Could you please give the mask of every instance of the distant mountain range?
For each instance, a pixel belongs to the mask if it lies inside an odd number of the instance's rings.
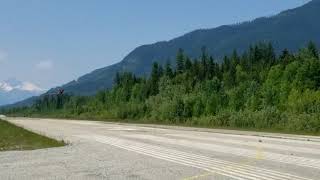
[[[116,72],[120,71],[129,71],[141,76],[148,75],[150,72],[152,63],[156,61],[163,64],[169,60],[174,64],[175,55],[180,47],[191,57],[199,56],[202,47],[205,46],[210,54],[218,60],[223,56],[231,53],[235,49],[241,53],[251,45],[260,42],[272,42],[276,51],[279,52],[286,48],[292,51],[296,51],[307,44],[311,40],[320,46],[320,21],[317,20],[320,18],[320,0],[313,0],[308,3],[300,7],[282,12],[276,16],[259,18],[252,21],[239,24],[222,26],[217,28],[196,30],[174,39],[138,47],[131,52],[119,63],[96,70],[62,86],[65,92],[80,95],[90,95],[94,94],[98,91],[111,87]],[[56,91],[54,89],[49,91]]]
[[[18,101],[21,101],[27,98],[29,98],[33,96],[37,96],[43,93],[44,91],[39,87],[32,83],[28,82],[22,82],[15,79],[9,79],[3,82],[0,82],[0,106],[2,105],[14,103]]]

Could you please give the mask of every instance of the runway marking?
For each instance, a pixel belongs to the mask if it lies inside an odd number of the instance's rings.
[[[243,164],[226,161],[195,154],[189,153],[184,152],[172,149],[156,146],[124,139],[109,137],[97,135],[93,135],[87,136],[81,135],[76,137],[78,137],[91,140],[110,145],[123,149],[137,153],[168,161],[188,166],[193,167],[236,179],[243,180],[247,179],[256,180],[311,180],[311,179],[298,176],[287,173],[280,172],[256,167]]]
[[[243,139],[260,140],[258,139],[266,140],[272,142],[272,141],[275,142],[283,143],[281,142],[289,143],[293,143],[303,145],[307,144],[314,145],[320,145],[320,138],[315,136],[316,137],[302,137],[304,136],[294,137],[276,136],[269,136],[247,135],[231,134],[225,133],[221,133],[213,132],[209,134],[223,138],[231,138],[229,137],[245,140]],[[205,132],[198,132],[198,134],[202,134]],[[309,139],[310,141],[307,140]]]
[[[177,137],[187,138],[197,140],[207,140],[215,142],[219,142],[235,144],[239,145],[256,146],[258,143],[261,148],[267,148],[281,150],[289,150],[293,152],[299,152],[315,154],[320,154],[320,152],[319,150],[315,148],[301,147],[295,147],[294,145],[290,146],[289,145],[273,144],[262,142],[264,143],[259,143],[258,141],[254,142],[252,141],[248,141],[244,142],[243,140],[235,140],[223,138],[211,137],[205,137],[193,136],[182,134],[165,134],[166,136]]]
[[[193,180],[198,179],[204,177],[211,176],[215,174],[216,173],[208,172],[206,173],[205,173],[193,176],[181,179],[184,180]]]
[[[97,129],[101,129],[111,131],[138,131],[138,129],[131,128],[117,127],[105,127],[101,126],[103,127],[94,127]]]
[[[273,161],[289,164],[320,169],[320,160],[302,157],[288,155],[284,155],[275,153],[262,151],[261,147],[258,151],[256,150],[246,149],[234,147],[219,145],[205,143],[193,142],[195,141],[181,140],[173,139],[162,137],[150,135],[132,134],[129,135],[125,135],[125,137],[139,139],[150,140],[154,142],[158,142],[187,147],[192,147],[194,148],[208,150],[221,153],[225,153],[243,157],[256,158]]]
[[[71,121],[73,120],[68,121],[64,121],[60,120],[64,123],[71,124],[82,125],[84,125],[88,126],[86,125],[94,126],[101,125],[99,123],[94,121],[90,122],[86,121]],[[56,120],[51,120],[54,122],[56,122]]]
[[[214,175],[214,173],[210,172],[208,173],[203,173],[195,176],[189,177],[182,179],[183,180],[193,180],[198,179],[200,178]],[[261,158],[262,160],[262,148],[258,146],[256,146],[257,150],[256,159],[260,160]],[[251,159],[244,162],[241,162],[241,164],[245,164],[249,165],[254,163],[255,160],[253,159]]]

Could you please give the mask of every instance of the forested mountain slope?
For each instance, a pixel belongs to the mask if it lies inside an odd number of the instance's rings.
[[[320,22],[316,20],[320,15],[320,0],[314,0],[301,7],[283,12],[275,16],[267,18],[260,18],[253,21],[235,25],[222,26],[217,28],[197,30],[171,40],[163,42],[158,42],[154,44],[140,46],[131,52],[119,63],[103,68],[96,70],[79,78],[77,81],[73,81],[63,86],[66,92],[72,92],[76,94],[87,95],[94,94],[99,90],[111,87],[115,73],[119,71],[127,71],[132,72],[138,75],[146,75],[150,73],[152,63],[156,61],[163,65],[168,59],[173,60],[179,48],[183,48],[191,58],[197,57],[200,53],[201,47],[205,46],[209,54],[219,60],[225,55],[230,54],[235,48],[238,52],[242,52],[252,44],[263,41],[266,42],[272,42],[277,54],[286,47],[291,51],[295,51],[304,46],[311,40],[320,46]]]

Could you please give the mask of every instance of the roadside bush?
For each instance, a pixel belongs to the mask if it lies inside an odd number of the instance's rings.
[[[310,114],[303,113],[305,114],[288,114],[288,123],[286,123],[286,130],[290,131],[291,132],[303,132],[316,133],[320,131],[320,114],[316,113]]]
[[[287,104],[288,110],[294,113],[320,113],[320,91],[316,91],[307,89],[303,92],[299,92],[298,90],[294,89],[290,92],[290,94],[288,98],[288,102]]]

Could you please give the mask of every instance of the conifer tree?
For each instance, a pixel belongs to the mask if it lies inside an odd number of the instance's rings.
[[[173,70],[172,70],[170,62],[168,61],[165,66],[165,75],[168,77],[172,78],[173,76]]]
[[[114,84],[118,86],[119,84],[120,86],[120,74],[121,73],[117,72],[114,79]]]
[[[207,65],[207,61],[208,57],[206,48],[204,45],[201,50],[202,54],[201,55],[201,64],[200,75],[201,77],[199,78],[203,79],[206,78],[208,68]]]
[[[153,64],[150,80],[150,94],[152,95],[156,95],[158,92],[158,82],[160,77],[159,76],[159,66],[157,62],[154,62]]]
[[[185,68],[186,70],[190,70],[192,67],[192,63],[189,57],[186,57],[185,64]]]
[[[315,42],[314,44],[311,40],[308,44],[308,47],[307,48],[310,53],[316,58],[319,59],[319,53],[315,44]]]
[[[276,57],[273,46],[272,47],[272,43],[269,42],[268,44],[267,51],[267,59],[266,59],[269,64],[267,65],[271,66],[275,64],[276,62]]]
[[[208,63],[208,72],[206,73],[208,73],[207,77],[210,79],[212,79],[216,74],[215,69],[215,65],[214,60],[212,56],[210,56]]]
[[[183,50],[180,48],[178,51],[176,58],[176,70],[178,74],[183,73],[184,69],[184,66],[185,62],[184,64],[185,59]]]

